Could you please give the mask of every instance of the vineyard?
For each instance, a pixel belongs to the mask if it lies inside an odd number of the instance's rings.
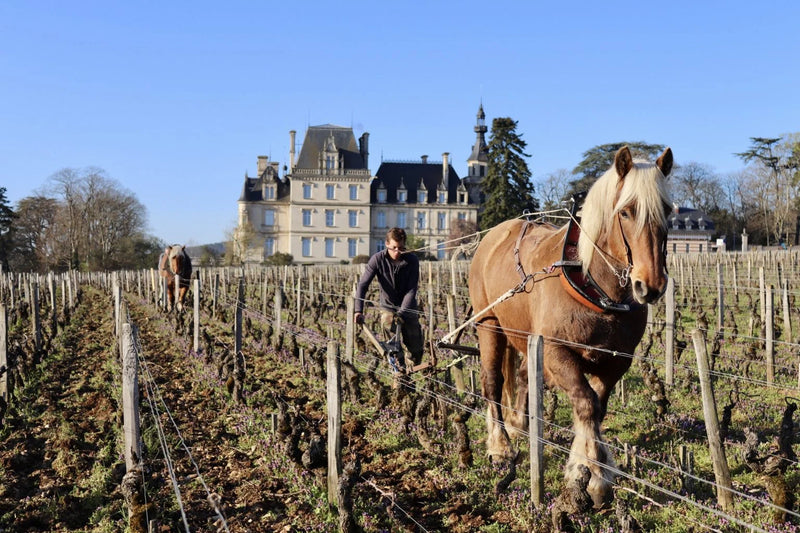
[[[5,273],[0,284],[0,379],[0,531],[423,531],[488,532],[535,531],[800,531],[797,404],[800,396],[800,254],[782,251],[669,257],[670,290],[650,311],[647,333],[632,357],[633,365],[611,398],[603,432],[618,466],[612,507],[588,512],[571,499],[561,477],[572,437],[571,408],[562,392],[544,390],[543,435],[544,492],[540,503],[533,500],[527,435],[515,443],[522,451],[513,481],[485,456],[486,406],[480,395],[478,358],[435,345],[469,318],[466,262],[421,264],[420,316],[438,371],[420,371],[401,381],[350,321],[353,288],[361,270],[355,266],[200,269],[186,310],[167,312],[160,307],[159,289],[152,271],[38,277]],[[137,364],[141,455],[126,469],[120,332],[127,332]],[[340,456],[331,461],[329,413],[332,357],[337,363],[341,412]],[[704,402],[703,369],[713,391],[714,423]],[[466,327],[460,343],[476,347],[474,327]],[[366,308],[368,327],[377,332],[378,311]],[[727,477],[711,450],[718,437]]]

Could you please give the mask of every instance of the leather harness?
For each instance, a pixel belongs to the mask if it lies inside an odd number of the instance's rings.
[[[563,288],[567,293],[584,306],[596,312],[631,312],[632,305],[627,303],[614,301],[596,282],[589,272],[584,273],[582,264],[578,255],[578,243],[581,231],[577,219],[576,213],[579,200],[583,199],[585,192],[572,198],[571,216],[565,237],[561,260],[546,268],[544,272],[551,273],[560,268],[559,277]],[[514,253],[516,264],[516,270],[521,277],[520,290],[522,290],[529,280],[534,278],[534,275],[526,275],[520,260],[520,246],[527,229],[533,222],[525,220],[515,244]],[[632,263],[630,249],[623,232],[623,238],[627,252],[629,269]],[[640,307],[638,303],[633,303],[634,308]]]

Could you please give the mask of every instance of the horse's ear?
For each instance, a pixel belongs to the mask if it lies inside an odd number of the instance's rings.
[[[673,155],[670,147],[667,147],[661,156],[657,159],[656,164],[659,168],[664,176],[664,178],[668,176],[672,169],[673,163]]]
[[[614,164],[619,180],[623,179],[633,167],[633,163],[631,153],[628,146],[621,147],[616,154]]]

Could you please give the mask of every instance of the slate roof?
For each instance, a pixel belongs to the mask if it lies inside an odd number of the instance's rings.
[[[689,232],[697,232],[702,231],[712,233],[715,229],[715,225],[712,219],[702,211],[685,207],[679,207],[671,212],[668,217],[668,227],[670,232],[680,231]],[[704,227],[700,228],[701,222]]]
[[[324,151],[326,144],[332,136],[336,148],[339,154],[343,155],[345,169],[362,169],[366,168],[355,137],[352,128],[339,126],[331,124],[318,125],[308,127],[296,164],[296,168],[309,169],[318,169],[320,165],[319,158],[320,152]]]
[[[371,183],[370,202],[377,205],[377,189],[382,185],[387,189],[387,204],[397,203],[397,190],[402,183],[407,191],[407,199],[406,204],[417,204],[417,191],[421,182],[425,185],[428,194],[426,203],[437,203],[438,189],[442,179],[443,169],[442,163],[404,162],[382,162],[376,174],[376,179]],[[456,203],[458,198],[457,194],[461,181],[452,165],[448,165],[449,170],[447,188],[447,203]]]
[[[243,188],[238,202],[259,202],[263,200],[263,186],[264,181],[269,181],[273,182],[277,185],[275,198],[272,201],[279,201],[288,199],[290,195],[290,184],[288,179],[282,180],[271,172],[267,171],[260,178],[252,178],[245,175]]]

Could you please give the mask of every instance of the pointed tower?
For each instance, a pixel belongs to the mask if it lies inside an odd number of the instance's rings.
[[[477,120],[474,130],[476,134],[476,140],[472,148],[470,156],[467,161],[468,167],[468,172],[463,181],[473,203],[480,204],[480,183],[487,172],[488,168],[488,149],[485,138],[487,127],[485,123],[485,115],[483,107],[481,102],[477,115]]]

